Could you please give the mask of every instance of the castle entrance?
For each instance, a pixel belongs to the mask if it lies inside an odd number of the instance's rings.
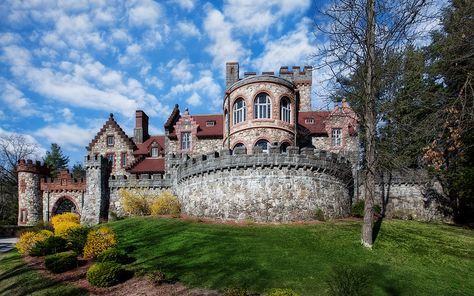
[[[77,207],[75,203],[70,199],[67,197],[60,197],[56,202],[53,207],[52,215],[53,214],[54,215],[61,214],[67,212],[72,212],[77,213]]]

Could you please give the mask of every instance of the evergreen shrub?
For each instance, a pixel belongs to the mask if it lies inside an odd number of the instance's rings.
[[[75,251],[77,253],[81,255],[83,254],[84,247],[86,243],[88,234],[90,230],[90,228],[82,226],[75,228],[71,228],[69,229],[65,232],[63,237],[65,238],[67,242],[71,244],[71,249]]]
[[[77,254],[73,251],[64,252],[50,255],[45,257],[45,265],[48,270],[54,273],[61,273],[76,268],[78,263],[77,258]]]
[[[286,288],[274,288],[269,290],[263,295],[268,296],[299,296],[297,293],[290,289]]]
[[[35,256],[43,256],[47,255],[54,254],[66,251],[67,243],[67,242],[64,238],[57,236],[49,236],[44,240],[40,241],[35,244],[31,250],[30,255]]]
[[[132,274],[121,266],[120,264],[111,262],[104,262],[100,263],[96,263],[91,266],[87,272],[86,277],[89,283],[94,286],[99,287],[109,287],[115,285],[124,281],[131,277]]]
[[[126,264],[131,262],[133,258],[129,257],[125,252],[114,247],[112,247],[102,252],[96,257],[95,261],[98,262],[113,262],[122,264]]]

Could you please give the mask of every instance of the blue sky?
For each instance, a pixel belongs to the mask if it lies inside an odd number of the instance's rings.
[[[242,71],[277,71],[279,67],[310,64],[309,55],[314,52],[313,18],[320,2],[305,0],[231,0],[222,2],[185,0],[155,1],[148,0],[136,1],[63,1],[35,0],[27,1],[7,0],[0,3],[0,133],[18,133],[27,135],[29,140],[37,142],[44,152],[52,142],[57,142],[71,159],[71,165],[82,158],[85,153],[85,147],[112,112],[125,131],[131,136],[134,125],[134,109],[144,109],[151,118],[151,133],[163,133],[163,124],[176,102],[183,109],[188,106],[192,114],[220,113],[223,93],[225,61],[239,61]]]
[[[86,146],[107,119],[109,113],[114,113],[116,119],[128,134],[132,136],[135,109],[142,109],[149,115],[151,134],[163,133],[163,124],[175,104],[179,103],[181,110],[189,106],[191,114],[220,113],[224,87],[225,61],[239,61],[241,71],[278,71],[279,67],[312,64],[309,56],[315,52],[317,45],[313,31],[314,15],[326,1],[294,0],[243,0],[211,1],[180,0],[156,1],[149,0],[133,1],[95,0],[86,1],[14,0],[2,0],[0,6],[0,132],[25,134],[29,140],[38,143],[43,154],[53,141],[59,144],[65,153],[71,157],[71,165],[83,158]],[[314,86],[318,86],[327,74],[313,72],[313,106],[322,107],[326,105]]]

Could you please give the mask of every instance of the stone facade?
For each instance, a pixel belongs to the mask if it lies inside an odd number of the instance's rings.
[[[86,192],[84,196],[84,201],[81,214],[81,223],[88,224],[98,224],[102,219],[106,220],[108,216],[109,198],[109,193],[108,182],[111,168],[110,163],[105,157],[95,155],[94,157],[88,156],[85,159],[86,178],[87,180]]]

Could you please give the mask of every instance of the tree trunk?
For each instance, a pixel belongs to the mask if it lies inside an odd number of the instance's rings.
[[[373,207],[375,191],[375,132],[376,122],[374,81],[375,47],[375,0],[367,0],[367,20],[366,43],[367,56],[366,65],[366,71],[365,91],[366,99],[364,108],[365,130],[365,140],[366,144],[365,159],[366,168],[365,173],[365,196],[364,219],[361,242],[366,248],[372,248],[373,242]]]

